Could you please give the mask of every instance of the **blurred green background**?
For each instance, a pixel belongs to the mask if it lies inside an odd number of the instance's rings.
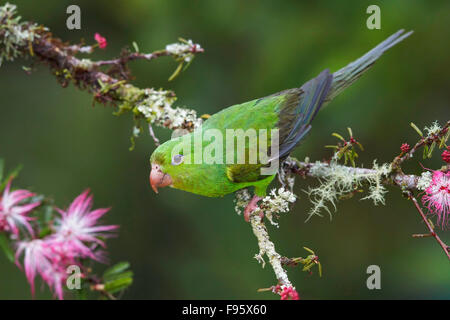
[[[138,61],[131,64],[137,86],[173,89],[178,95],[177,105],[195,108],[201,113],[214,113],[227,106],[267,95],[288,88],[299,86],[326,68],[334,71],[357,58],[400,28],[413,29],[415,33],[383,56],[369,72],[317,116],[308,139],[294,154],[300,158],[323,159],[331,155],[323,146],[335,141],[331,132],[345,133],[348,125],[367,150],[360,155],[360,163],[369,166],[375,158],[381,163],[392,160],[403,142],[414,143],[418,137],[408,124],[413,121],[421,128],[437,119],[443,122],[449,118],[450,30],[450,1],[444,1],[274,1],[60,1],[42,1],[16,0],[20,15],[48,26],[53,33],[65,40],[77,42],[83,37],[90,44],[96,31],[108,39],[108,49],[96,52],[95,57],[106,59],[116,56],[121,48],[136,41],[142,51],[152,51],[174,42],[179,36],[201,43],[206,53],[197,57],[189,69],[171,83],[166,81],[177,65],[170,57],[150,62]],[[0,156],[6,158],[9,169],[20,163],[25,166],[14,186],[26,187],[54,197],[58,206],[64,207],[87,186],[95,193],[95,207],[113,207],[103,220],[109,224],[121,224],[119,237],[108,241],[111,262],[130,261],[135,274],[135,282],[122,298],[134,299],[279,299],[271,293],[256,293],[257,289],[276,284],[270,265],[263,269],[253,257],[258,248],[250,226],[235,214],[232,195],[219,199],[205,198],[172,189],[163,189],[158,196],[148,187],[149,158],[155,146],[148,134],[138,139],[135,151],[129,152],[132,123],[130,116],[114,117],[110,107],[92,106],[92,96],[71,86],[63,90],[45,66],[40,66],[29,76],[21,69],[31,61],[19,60],[0,67]],[[434,239],[412,239],[411,234],[426,230],[412,204],[401,197],[398,189],[391,188],[384,207],[356,198],[340,202],[333,219],[316,217],[305,223],[310,202],[302,190],[315,181],[305,179],[295,186],[300,197],[291,213],[281,217],[281,228],[268,227],[279,252],[287,256],[305,256],[302,245],[315,249],[323,265],[323,279],[291,268],[288,273],[303,299],[416,299],[450,298],[450,271],[447,259]],[[0,299],[29,299],[31,295],[24,274],[0,255]],[[82,30],[70,31],[65,26],[67,5],[78,3],[82,11]],[[368,30],[366,9],[372,3],[381,7],[381,30]],[[381,266],[381,290],[368,290],[366,268],[373,264]],[[421,161],[425,167],[436,168],[442,164],[437,153],[433,159]],[[420,167],[416,160],[405,166],[410,173],[420,173]],[[157,128],[156,132],[163,141],[170,136],[169,130]],[[37,293],[37,298],[49,298],[50,292],[46,289]],[[442,233],[442,239],[450,243],[450,232]]]

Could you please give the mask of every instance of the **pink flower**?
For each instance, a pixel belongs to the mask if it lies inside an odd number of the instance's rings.
[[[32,236],[34,233],[28,221],[35,219],[34,218],[27,216],[34,208],[40,205],[40,202],[35,202],[23,205],[17,205],[22,201],[35,195],[35,194],[27,190],[16,190],[11,192],[10,189],[12,180],[10,180],[7,185],[0,199],[0,230],[10,230],[17,236],[19,236],[19,227],[21,226],[26,228]]]
[[[107,237],[112,235],[104,233],[118,228],[118,225],[112,225],[96,226],[98,219],[102,217],[105,213],[109,211],[109,208],[98,209],[91,211],[93,201],[93,197],[89,195],[89,189],[81,194],[74,200],[66,211],[57,208],[56,210],[61,214],[61,218],[57,219],[55,228],[56,232],[51,238],[64,244],[67,251],[79,253],[82,257],[89,257],[96,260],[103,260],[101,254],[94,254],[92,245],[98,245],[105,247],[105,243],[96,237]]]
[[[102,49],[106,48],[107,44],[107,42],[106,38],[102,37],[99,33],[95,33],[94,37],[98,44],[101,49]]]
[[[35,239],[31,241],[25,241],[19,242],[16,253],[16,264],[20,267],[18,260],[21,255],[24,254],[24,268],[27,279],[31,286],[31,290],[34,295],[34,282],[35,278],[38,273],[59,299],[63,299],[63,287],[67,278],[67,268],[72,265],[76,265],[80,266],[80,259],[85,258],[91,258],[100,261],[104,260],[104,252],[100,250],[94,251],[97,246],[105,247],[104,243],[98,238],[100,236],[105,237],[109,236],[105,232],[113,230],[119,227],[114,225],[96,226],[98,220],[110,209],[98,209],[90,211],[93,203],[92,196],[89,196],[89,190],[86,190],[75,199],[66,211],[57,208],[56,210],[61,214],[61,218],[55,220],[54,233],[42,239]]]
[[[32,293],[34,296],[34,279],[38,273],[61,301],[63,298],[63,285],[67,278],[66,268],[70,265],[76,264],[72,257],[66,256],[59,250],[60,244],[47,237],[45,240],[37,239],[27,242],[24,241],[19,243],[16,254],[16,264],[21,267],[18,261],[19,256],[24,252],[24,266],[27,279],[30,284]]]
[[[284,287],[281,292],[280,294],[281,296],[281,300],[298,300],[300,299],[297,291],[292,287]]]
[[[428,207],[430,213],[437,215],[437,224],[440,225],[444,230],[448,224],[448,220],[450,211],[450,171],[446,173],[437,170],[433,172],[432,181],[427,189],[425,189],[425,194],[422,199],[424,205]]]

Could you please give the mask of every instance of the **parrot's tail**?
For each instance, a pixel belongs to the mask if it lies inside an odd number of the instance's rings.
[[[329,102],[341,92],[355,81],[372,66],[379,57],[386,51],[412,34],[413,30],[405,34],[403,29],[395,33],[358,59],[352,62],[343,68],[337,71],[333,75],[333,81],[329,93],[326,98],[325,103]]]

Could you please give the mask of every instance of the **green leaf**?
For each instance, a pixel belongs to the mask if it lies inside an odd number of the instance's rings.
[[[347,129],[349,133],[349,136],[352,137],[353,137],[352,129],[349,127]]]
[[[52,233],[52,229],[50,227],[46,226],[47,227],[42,228],[39,234],[39,238],[41,239]]]
[[[133,274],[134,275],[132,271],[126,271],[126,272],[110,275],[109,276],[104,278],[105,282],[110,282],[115,281],[119,279],[128,278],[133,278]]]
[[[332,133],[332,136],[334,136],[339,139],[343,141],[344,143],[345,141],[345,140],[340,134],[336,133]]]
[[[427,145],[424,146],[423,155],[423,159],[426,159],[428,157],[428,153],[429,149]]]
[[[173,74],[169,77],[168,81],[171,81],[177,77],[182,70],[183,66],[183,62],[180,62]]]
[[[135,52],[139,52],[139,48],[136,42],[134,41],[133,40],[132,44],[135,50]]]
[[[128,269],[130,266],[131,265],[127,262],[120,262],[107,269],[103,274],[103,277],[106,281],[107,279],[107,278],[121,273]]]
[[[108,282],[105,285],[105,286],[104,290],[108,292],[109,293],[114,293],[125,289],[131,285],[133,281],[134,280],[130,277],[125,277],[127,278],[121,278],[114,281]]]
[[[320,262],[316,263],[318,264],[319,274],[320,277],[322,277],[322,266]]]
[[[313,255],[315,255],[314,251],[311,249],[307,247],[303,247],[304,249],[305,250],[312,254]]]
[[[431,158],[432,156],[433,151],[436,145],[436,142],[433,142],[430,147],[429,150],[428,154],[428,158]]]
[[[303,271],[309,271],[314,265],[314,263],[310,263],[306,265],[305,265],[302,270]]]
[[[193,61],[195,57],[195,55],[191,55],[191,58],[189,62],[187,62],[182,71],[188,70],[187,69],[191,64]]]
[[[361,143],[357,142],[357,144],[362,152],[363,150],[364,152],[364,149]]]
[[[413,129],[422,137],[423,137],[423,134],[421,130],[412,122],[410,124]]]
[[[14,262],[15,258],[14,259],[14,254],[9,244],[9,241],[5,233],[0,233],[0,246],[3,250],[5,254],[9,261]]]

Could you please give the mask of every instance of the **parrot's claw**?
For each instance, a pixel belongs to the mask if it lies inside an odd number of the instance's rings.
[[[249,222],[251,213],[257,209],[258,207],[258,202],[263,198],[256,195],[255,194],[244,210],[244,218],[246,222]],[[265,217],[264,216],[264,214],[261,210],[260,215],[261,218]]]

